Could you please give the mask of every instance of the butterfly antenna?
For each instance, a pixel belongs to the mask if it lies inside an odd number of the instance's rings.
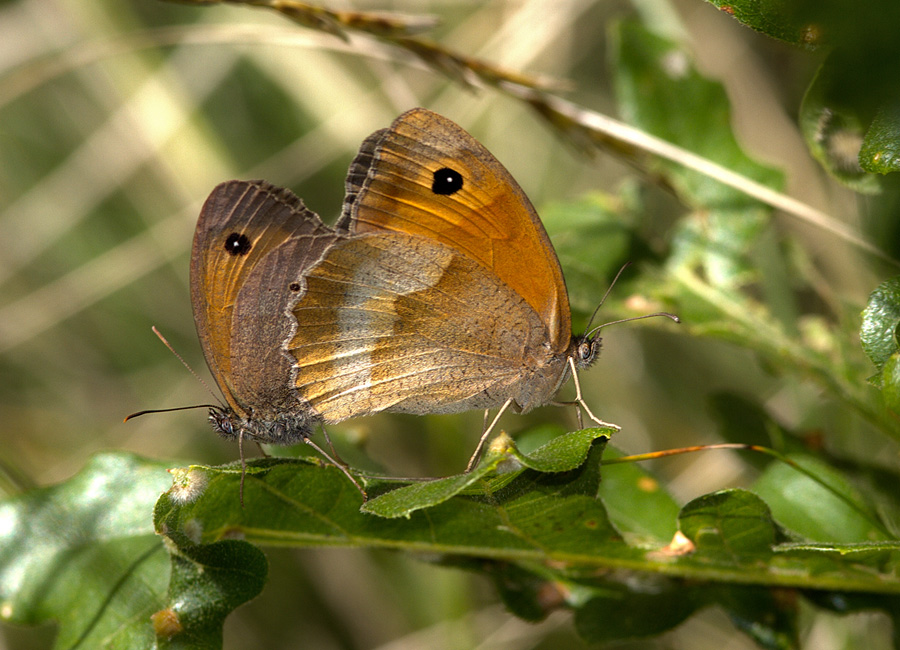
[[[159,339],[168,349],[182,364],[206,389],[214,399],[218,400],[218,398],[207,382],[194,371],[193,369],[185,360],[174,348],[160,331],[153,325],[152,330]],[[221,405],[211,404],[199,404],[195,405],[169,408],[144,410],[131,414],[124,418],[124,422],[143,415],[151,413],[159,413],[193,409],[198,408],[209,408],[222,409]]]
[[[128,416],[122,421],[125,422],[149,413],[169,413],[173,411],[187,411],[191,409],[217,409],[222,407],[217,404],[193,404],[190,406],[174,406],[169,409],[147,409],[143,411],[139,411]]]
[[[221,408],[220,406],[211,404],[199,404],[195,405],[160,409],[152,409],[144,410],[131,414],[124,418],[124,422],[126,422],[137,417],[147,414],[154,413],[160,413],[194,409],[201,408]]]
[[[218,400],[216,393],[211,388],[207,382],[193,370],[193,369],[185,360],[174,348],[156,327],[152,326],[152,331],[169,350],[182,364],[206,389],[214,399]]]
[[[667,312],[654,312],[654,313],[631,317],[608,322],[600,325],[591,330],[585,334],[585,338],[590,338],[594,333],[605,327],[616,324],[633,321],[656,317],[665,317],[670,319],[676,323],[680,323],[681,319],[677,315]]]
[[[589,335],[588,331],[594,319],[610,294],[613,288],[622,274],[631,264],[631,262],[625,262],[620,268],[613,279],[599,303],[592,314],[585,328],[584,335],[586,339]]]
[[[677,323],[681,322],[680,318],[676,315],[668,312],[659,312],[621,319],[605,323],[598,326],[593,329],[589,329],[594,319],[610,294],[617,281],[625,270],[632,263],[626,262],[619,270],[613,279],[603,297],[588,322],[583,335],[585,339],[590,339],[596,332],[605,327],[616,324],[656,317],[666,317]]]

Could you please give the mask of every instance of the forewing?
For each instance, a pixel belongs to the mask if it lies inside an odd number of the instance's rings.
[[[375,133],[365,141],[348,174],[344,212],[337,228],[356,233],[392,231],[423,236],[451,247],[485,267],[524,299],[546,324],[552,349],[562,351],[568,347],[571,336],[570,308],[564,280],[555,251],[530,201],[510,174],[488,150],[452,121],[424,109],[415,109],[400,116],[389,128]],[[459,174],[460,186],[445,182]]]

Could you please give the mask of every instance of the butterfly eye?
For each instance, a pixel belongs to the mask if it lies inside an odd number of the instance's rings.
[[[589,367],[595,360],[600,348],[601,343],[599,337],[585,339],[578,344],[576,351],[576,363],[582,368]]]
[[[578,355],[581,362],[587,361],[593,354],[593,345],[592,341],[585,341],[579,346]]]
[[[250,240],[244,234],[238,233],[231,233],[228,237],[225,243],[225,249],[227,253],[233,256],[239,256],[246,255],[252,247]]]
[[[301,287],[301,286],[299,282],[293,282],[289,284],[289,288],[292,292],[296,292],[300,291]]]
[[[433,177],[432,191],[436,194],[441,195],[452,195],[459,191],[463,185],[463,179],[460,173],[452,169],[445,167],[434,172]]]

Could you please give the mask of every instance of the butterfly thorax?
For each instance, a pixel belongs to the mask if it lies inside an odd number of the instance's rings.
[[[242,437],[255,441],[269,444],[290,445],[303,441],[311,435],[316,421],[304,413],[279,413],[271,418],[262,418],[242,417],[229,407],[212,407],[209,411],[209,421],[217,433],[227,439]]]
[[[523,413],[552,402],[564,383],[569,379],[571,372],[569,358],[573,359],[577,370],[585,369],[595,362],[601,346],[600,337],[586,337],[582,335],[575,335],[565,351],[554,353],[548,349],[538,359],[536,355],[529,356],[524,365],[528,369],[515,384],[512,395],[518,411]]]

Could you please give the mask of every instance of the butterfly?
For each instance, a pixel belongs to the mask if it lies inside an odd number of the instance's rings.
[[[427,414],[499,408],[472,461],[502,412],[510,408],[521,413],[552,402],[565,380],[575,376],[578,405],[597,423],[606,427],[583,402],[576,372],[594,362],[602,343],[597,330],[573,336],[569,300],[559,260],[534,207],[511,175],[484,146],[451,120],[417,107],[367,138],[350,166],[341,216],[334,227],[326,225],[291,192],[262,181],[228,181],[215,188],[202,208],[193,240],[190,287],[195,321],[207,363],[228,404],[210,409],[212,425],[221,435],[283,445],[308,440],[315,426],[380,412]]]

